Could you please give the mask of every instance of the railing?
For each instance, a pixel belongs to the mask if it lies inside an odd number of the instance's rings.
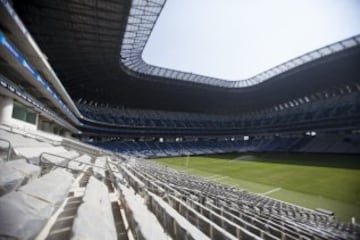
[[[83,143],[66,138],[63,138],[62,143],[63,146],[71,148],[81,152],[90,153],[88,154],[97,155],[104,154],[111,155],[112,153],[110,152],[95,146],[84,143]]]
[[[76,172],[89,174],[89,173],[83,170],[77,169],[72,168],[67,166],[70,161],[80,163],[84,165],[101,169],[108,170],[108,168],[106,167],[102,167],[95,164],[89,163],[85,163],[87,162],[76,160],[78,159],[64,157],[60,155],[55,154],[46,152],[44,152],[40,154],[39,158],[40,162],[39,164],[41,168],[41,175],[43,175],[50,171],[55,167],[58,167],[67,169]],[[49,160],[44,158],[46,155],[64,159],[65,161],[66,159],[66,163],[64,164],[55,163]],[[103,178],[112,181],[113,179],[111,176],[109,177],[104,176]],[[108,166],[107,162],[105,166]],[[92,175],[96,177],[94,174],[90,174]],[[115,172],[117,171],[112,171]],[[121,172],[116,172],[119,173]]]
[[[76,161],[76,160],[59,155],[51,153],[46,152],[42,152],[39,157],[39,164],[41,168],[41,175],[43,175],[47,173],[53,169],[55,167],[67,168],[65,165],[70,161]],[[43,157],[47,155],[63,159],[66,161],[66,164],[64,165],[56,163],[53,162]]]
[[[7,153],[6,161],[9,161],[10,159],[11,152],[12,148],[11,142],[5,139],[0,138],[0,142],[4,142],[8,144]]]

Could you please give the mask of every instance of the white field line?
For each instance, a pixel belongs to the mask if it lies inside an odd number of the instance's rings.
[[[234,184],[229,186],[231,188],[239,188],[239,185],[238,184]]]
[[[276,192],[282,189],[280,188],[277,188],[273,189],[269,191],[263,193],[260,195],[266,195],[270,194],[274,192]]]
[[[222,180],[228,178],[228,176],[220,176],[218,177],[210,179],[213,181],[217,181]]]
[[[206,180],[212,180],[223,176],[219,175],[215,174],[216,175],[213,175],[209,176],[203,178]]]
[[[242,160],[244,164],[245,163],[248,161],[251,161],[255,159],[248,157],[244,156],[240,156],[238,157],[237,157],[231,160],[231,161],[240,160],[240,163]]]

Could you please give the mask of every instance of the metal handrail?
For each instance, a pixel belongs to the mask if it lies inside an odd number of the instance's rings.
[[[7,157],[6,161],[9,161],[10,159],[11,152],[12,146],[11,142],[10,141],[6,139],[0,138],[0,141],[8,143]]]
[[[106,167],[96,166],[98,165],[88,163],[71,158],[69,158],[59,155],[51,153],[46,152],[42,152],[39,157],[40,161],[40,167],[42,163],[47,163],[52,165],[53,166],[63,168],[74,171],[88,174],[88,172],[81,170],[72,168],[67,166],[57,164],[49,160],[43,158],[44,155],[48,155],[57,157],[62,158],[66,160],[68,160],[68,162],[73,161],[71,162],[76,162],[93,167],[99,168],[102,169],[107,170],[107,168]],[[111,180],[113,179],[107,178],[106,176],[103,178]],[[115,172],[117,171],[112,171]],[[116,172],[119,173],[121,172]],[[91,175],[93,175],[92,173]]]

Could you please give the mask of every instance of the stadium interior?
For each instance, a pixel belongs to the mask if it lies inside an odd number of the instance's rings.
[[[360,35],[353,36],[301,55],[247,79],[231,81],[151,65],[142,60],[142,53],[167,0],[30,0],[0,0],[0,239],[156,239],[244,239],[295,240],[360,239],[360,162]]]

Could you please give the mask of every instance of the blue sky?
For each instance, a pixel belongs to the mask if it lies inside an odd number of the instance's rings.
[[[222,0],[167,0],[163,10],[156,24],[143,53],[143,60],[149,64],[229,80],[239,80],[251,77],[261,72],[305,53],[343,39],[360,34],[360,0]]]

